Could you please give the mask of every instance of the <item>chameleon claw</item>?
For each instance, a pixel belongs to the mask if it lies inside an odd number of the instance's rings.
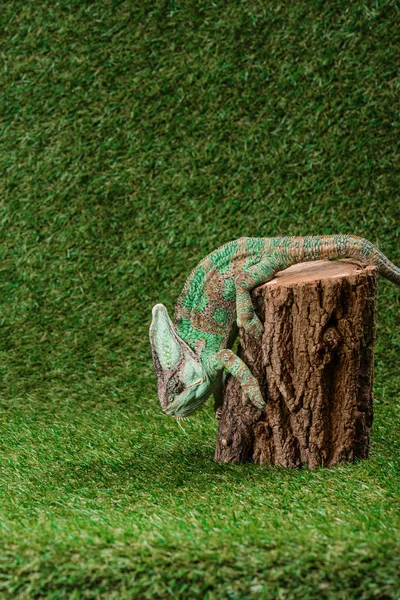
[[[221,420],[222,414],[222,408],[220,407],[216,410],[215,415],[215,417],[218,421]]]

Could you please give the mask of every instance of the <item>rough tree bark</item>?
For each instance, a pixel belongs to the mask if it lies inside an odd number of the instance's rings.
[[[339,261],[315,261],[295,265],[277,274],[274,279],[254,289],[252,297],[257,314],[264,324],[265,330],[262,341],[258,343],[242,332],[238,354],[247,364],[258,380],[267,405],[261,411],[248,403],[243,405],[240,386],[232,376],[227,376],[224,394],[224,403],[219,428],[215,459],[221,462],[238,462],[253,461],[257,463],[293,467],[307,465],[312,468],[368,457],[369,448],[369,432],[373,418],[373,350],[375,338],[375,311],[377,288],[376,269],[353,260],[344,259]]]

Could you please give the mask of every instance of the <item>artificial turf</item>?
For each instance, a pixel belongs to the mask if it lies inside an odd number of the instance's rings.
[[[0,267],[0,598],[82,598],[377,599],[400,599],[400,457],[400,290],[382,278],[379,282],[375,368],[375,416],[369,460],[315,471],[218,464],[213,461],[217,427],[210,402],[194,419],[181,424],[163,415],[158,402],[148,337],[152,305],[161,301],[171,310],[189,272],[203,256],[221,244],[242,236],[307,235],[346,233],[367,237],[399,265],[399,170],[400,12],[397,1],[283,2],[186,0],[121,2],[57,0],[53,2],[7,0],[1,6]]]

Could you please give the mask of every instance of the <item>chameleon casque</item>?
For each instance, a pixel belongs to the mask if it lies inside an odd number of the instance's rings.
[[[275,273],[295,263],[320,259],[330,259],[352,257],[376,266],[379,274],[400,286],[400,270],[369,241],[356,236],[338,234],[323,236],[258,238],[246,237],[226,243],[209,254],[192,270],[177,301],[173,323],[164,304],[156,304],[153,309],[150,333],[153,361],[158,381],[158,393],[161,406],[165,413],[177,419],[187,417],[199,408],[212,393],[217,419],[220,414],[223,398],[224,373],[231,373],[240,382],[244,401],[248,400],[261,409],[265,404],[257,382],[244,362],[232,352],[231,348],[240,328],[259,339],[263,333],[263,326],[254,311],[250,294],[252,288],[271,279]]]

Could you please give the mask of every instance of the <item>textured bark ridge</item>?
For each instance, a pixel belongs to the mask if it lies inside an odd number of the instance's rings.
[[[273,280],[254,289],[252,297],[257,314],[264,324],[265,330],[262,341],[257,343],[243,332],[238,352],[258,380],[267,405],[261,410],[247,403],[243,406],[240,386],[232,376],[227,376],[224,394],[224,405],[219,428],[215,459],[222,462],[238,462],[253,461],[257,463],[293,467],[307,465],[312,468],[368,457],[369,448],[369,432],[373,418],[373,351],[375,335],[375,311],[377,288],[376,269],[354,260],[343,259],[339,261],[316,261],[298,264],[278,273]]]

